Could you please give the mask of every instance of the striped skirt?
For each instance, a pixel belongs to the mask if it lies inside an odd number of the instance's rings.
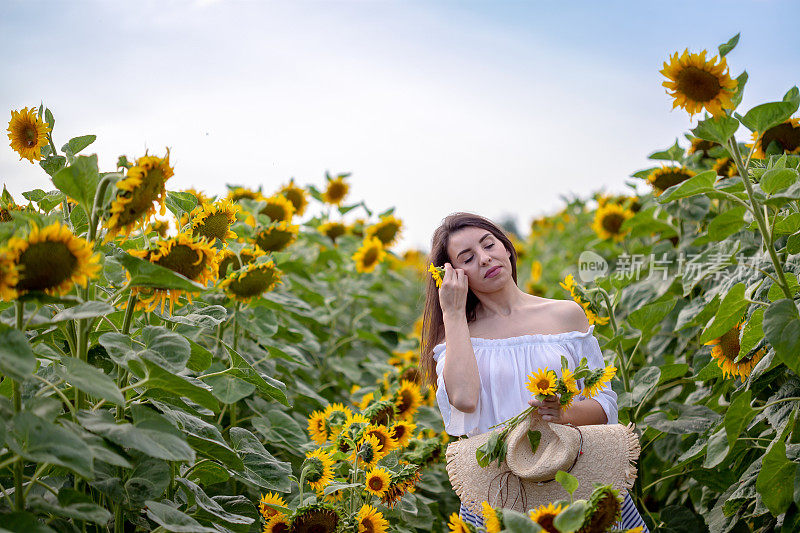
[[[649,530],[644,522],[631,498],[629,493],[626,492],[621,512],[621,521],[616,523],[613,527],[617,529],[631,529],[641,525],[643,533],[649,533]],[[478,527],[483,527],[483,522],[482,515],[478,515],[471,513],[462,503],[459,513],[460,517],[468,523]]]

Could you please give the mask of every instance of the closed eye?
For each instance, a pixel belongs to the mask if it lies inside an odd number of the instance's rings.
[[[471,261],[474,256],[472,256],[470,257],[463,262],[466,263],[467,263]],[[493,243],[486,246],[487,249],[493,247],[494,245]]]

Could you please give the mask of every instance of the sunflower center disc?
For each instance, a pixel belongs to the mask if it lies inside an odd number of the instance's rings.
[[[42,291],[56,287],[71,276],[77,263],[77,259],[65,244],[61,242],[47,241],[33,244],[21,254],[19,262],[21,270],[18,288],[25,291],[34,290]]]
[[[33,125],[29,124],[24,127],[22,135],[26,148],[32,148],[36,146],[37,142],[37,129]]]
[[[720,338],[720,342],[719,344],[722,351],[722,355],[727,359],[734,361],[738,355],[740,348],[738,330],[735,329],[724,334]]]
[[[158,260],[157,264],[170,269],[188,278],[193,280],[199,276],[205,266],[201,252],[195,250],[185,244],[180,244],[173,247],[168,254]]]
[[[680,71],[677,77],[678,90],[693,100],[700,102],[707,102],[715,98],[719,94],[721,87],[718,78],[711,73],[693,66],[689,66]]]
[[[787,123],[783,123],[767,130],[764,134],[761,142],[765,151],[773,141],[777,143],[782,151],[786,151],[791,152],[800,147],[800,127],[795,127],[791,124]]]
[[[674,185],[683,182],[690,177],[682,172],[672,171],[670,172],[666,172],[656,177],[654,184],[659,190],[663,191]]]
[[[221,241],[225,240],[229,228],[229,224],[227,215],[223,213],[215,213],[208,216],[201,225],[195,229],[196,234],[209,238],[210,240],[215,238]]]
[[[617,213],[612,213],[605,216],[602,222],[603,228],[607,231],[612,234],[618,234],[621,226],[624,221],[624,217]]]

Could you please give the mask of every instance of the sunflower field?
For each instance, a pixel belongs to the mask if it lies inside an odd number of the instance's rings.
[[[71,138],[58,149],[55,117],[49,108],[12,109],[7,135],[22,164],[38,163],[52,187],[31,190],[14,199],[4,188],[0,208],[0,531],[25,532],[359,532],[476,531],[457,516],[458,502],[443,465],[447,442],[433,390],[424,386],[419,366],[422,296],[436,274],[422,250],[394,251],[403,223],[393,210],[375,214],[364,200],[351,201],[347,173],[327,175],[322,189],[289,180],[269,192],[230,185],[226,196],[215,198],[196,190],[169,190],[169,180],[176,171],[168,151],[120,156],[114,169],[99,169],[97,154],[87,155],[95,135]],[[669,55],[661,72],[672,105],[700,118],[683,141],[649,155],[653,167],[634,172],[629,194],[592,193],[569,202],[560,212],[533,220],[528,236],[509,233],[519,256],[520,286],[530,294],[577,301],[583,306],[615,375],[620,423],[635,422],[642,448],[633,498],[652,532],[800,531],[800,314],[797,306],[800,263],[800,93],[795,86],[781,100],[738,111],[748,75],[730,76],[727,58],[738,42],[738,34],[707,60],[707,51]],[[600,486],[588,501],[571,501],[569,482],[564,482],[565,498],[524,515],[484,506],[485,532],[608,532],[620,514],[617,492]],[[748,130],[750,143],[735,139]],[[602,265],[587,276],[586,265]]]

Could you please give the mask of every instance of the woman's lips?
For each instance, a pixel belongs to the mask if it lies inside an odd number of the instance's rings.
[[[496,276],[502,266],[495,266],[490,269],[485,275],[486,278],[490,278]]]

